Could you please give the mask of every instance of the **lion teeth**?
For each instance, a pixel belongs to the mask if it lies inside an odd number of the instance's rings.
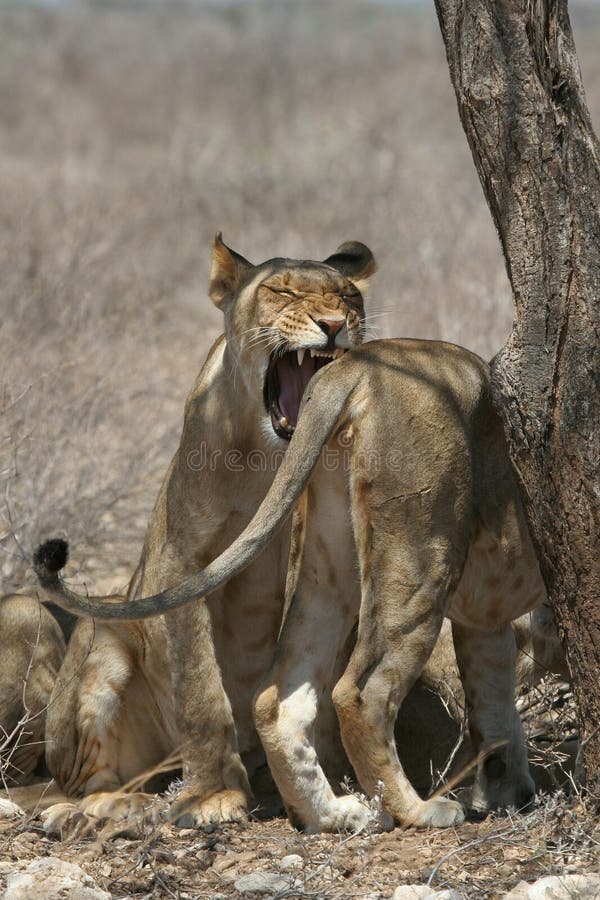
[[[310,354],[311,358],[318,357],[324,358],[328,358],[332,359],[335,358],[335,351],[324,351],[312,348],[311,347]]]
[[[279,425],[283,428],[287,428],[288,424],[288,420],[284,415],[279,421]]]
[[[301,367],[303,363],[303,361],[305,354],[305,350],[304,348],[302,349],[298,349],[297,352],[297,356],[298,366]]]

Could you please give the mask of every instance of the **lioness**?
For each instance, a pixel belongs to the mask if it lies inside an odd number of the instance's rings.
[[[241,818],[246,812],[250,792],[247,773],[264,757],[252,720],[252,701],[260,680],[269,669],[281,621],[290,542],[287,529],[240,578],[234,578],[206,602],[152,621],[125,626],[84,622],[76,629],[59,676],[47,721],[48,765],[60,787],[70,796],[85,798],[78,808],[91,815],[119,817],[148,802],[146,794],[120,794],[120,786],[180,748],[183,759],[184,789],[170,807],[170,820],[184,827]],[[167,473],[149,523],[141,559],[122,605],[127,607],[145,595],[174,586],[218,555],[249,522],[267,491],[296,422],[303,389],[317,369],[362,340],[364,308],[361,287],[376,268],[372,253],[361,243],[346,243],[323,262],[272,259],[256,267],[224,244],[219,234],[214,242],[209,294],[224,316],[225,335],[216,341],[187,401],[181,442]],[[346,518],[343,496],[333,500],[339,519]],[[347,541],[347,566],[351,565],[351,543]]]
[[[490,752],[478,767],[472,805],[482,809],[525,805],[533,791],[519,718],[515,706],[515,639],[509,622],[545,600],[545,591],[526,526],[499,418],[491,402],[488,366],[475,355],[455,345],[417,340],[391,340],[371,342],[355,349],[315,374],[306,388],[295,432],[272,486],[257,515],[237,540],[200,573],[157,595],[117,604],[78,596],[64,587],[56,573],[66,557],[59,541],[38,550],[37,569],[44,588],[72,610],[109,618],[145,617],[176,608],[216,590],[261,555],[308,485],[306,544],[295,594],[284,622],[273,664],[255,701],[255,719],[271,769],[292,820],[312,830],[361,827],[368,812],[354,796],[335,797],[321,769],[312,737],[319,699],[360,606],[358,637],[348,667],[332,692],[345,748],[364,789],[372,796],[383,783],[383,806],[401,825],[448,826],[464,820],[461,805],[444,797],[421,800],[403,773],[393,738],[398,707],[419,675],[434,646],[445,614],[451,619],[457,658],[469,709],[471,736],[476,749]],[[340,511],[340,481],[346,487],[346,509]],[[347,548],[355,540],[358,564]]]

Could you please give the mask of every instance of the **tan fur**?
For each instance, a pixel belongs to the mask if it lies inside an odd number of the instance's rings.
[[[332,692],[345,747],[363,788],[371,795],[382,782],[384,807],[401,824],[450,826],[464,818],[459,804],[441,798],[421,801],[400,766],[392,733],[398,708],[430,656],[445,614],[452,620],[456,652],[469,709],[474,747],[488,754],[478,769],[473,803],[480,808],[518,806],[530,798],[532,789],[520,724],[514,704],[516,642],[509,622],[545,601],[545,593],[523,515],[498,416],[491,402],[487,364],[459,346],[424,341],[380,341],[358,348],[315,375],[306,390],[298,428],[267,497],[255,519],[227,551],[182,586],[140,602],[135,609],[146,615],[185,603],[207,589],[213,590],[263,552],[309,481],[306,543],[295,593],[283,626],[274,662],[255,703],[256,723],[274,776],[293,820],[312,830],[360,827],[367,813],[353,797],[335,798],[322,772],[312,736],[320,702],[359,610],[358,638],[347,668]],[[92,609],[103,615],[113,614],[108,604],[95,603]],[[316,453],[325,447],[328,462],[316,465]]]
[[[270,665],[281,624],[288,559],[289,533],[287,528],[244,573],[210,595],[209,601],[174,611],[153,621],[125,623],[82,622],[75,631],[48,716],[48,764],[58,783],[69,796],[87,798],[79,808],[99,816],[127,816],[138,805],[118,792],[126,781],[179,748],[183,757],[184,789],[170,807],[170,820],[185,827],[240,818],[246,814],[250,792],[248,775],[264,758],[252,719],[252,697]],[[226,333],[214,345],[187,402],[180,445],[169,468],[150,519],[141,559],[125,598],[103,598],[114,611],[131,620],[144,596],[174,587],[223,551],[249,522],[266,493],[287,443],[275,436],[263,402],[263,385],[271,351],[282,341],[290,349],[322,346],[326,338],[316,321],[327,317],[344,323],[338,339],[344,347],[361,343],[362,298],[352,281],[370,274],[375,268],[371,252],[359,244],[346,244],[322,264],[276,258],[255,268],[216,237],[210,287],[211,298],[224,313]],[[41,580],[45,590],[63,603],[66,592],[50,577]],[[250,465],[251,455],[259,452],[268,466]],[[47,819],[58,830],[64,816]]]
[[[0,634],[2,638],[2,659],[0,669],[0,768],[4,786],[25,785],[30,779],[44,755],[45,725],[48,705],[58,671],[65,653],[65,642],[59,624],[49,611],[34,597],[16,594],[0,597]]]
[[[424,341],[374,342],[351,353],[314,377],[306,393],[304,410],[284,464],[292,476],[286,483],[280,475],[247,535],[258,535],[262,518],[273,528],[284,497],[294,493],[294,465],[330,421],[347,444],[345,462],[362,590],[358,636],[348,667],[333,691],[345,748],[364,789],[372,796],[382,782],[385,809],[402,825],[452,825],[464,817],[459,804],[443,799],[422,801],[409,783],[398,760],[393,731],[398,707],[430,657],[445,614],[452,620],[456,652],[469,710],[473,744],[489,756],[479,767],[472,802],[478,808],[519,806],[529,798],[532,789],[519,719],[514,706],[516,644],[509,622],[545,601],[545,593],[525,523],[500,424],[491,402],[487,365],[459,347]],[[309,828],[358,827],[366,813],[347,797],[343,804],[329,792],[315,756],[308,751],[319,689],[319,651],[313,659],[306,651],[310,621],[313,635],[323,630],[330,603],[320,594],[309,540],[304,564],[273,668],[256,703],[257,724],[272,770],[289,810]],[[310,483],[308,521],[320,522],[326,513],[321,469],[317,468]],[[351,620],[338,602],[337,619]],[[337,407],[339,393],[346,399],[340,412]]]

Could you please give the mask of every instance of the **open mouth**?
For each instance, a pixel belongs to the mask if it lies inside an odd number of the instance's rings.
[[[270,415],[273,429],[278,436],[289,441],[293,434],[297,424],[300,404],[307,385],[315,372],[344,353],[346,349],[340,348],[332,351],[311,348],[290,351],[280,355],[276,353],[271,355],[265,381],[264,392],[265,407]]]

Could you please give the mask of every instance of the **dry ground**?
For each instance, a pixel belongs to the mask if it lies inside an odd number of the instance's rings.
[[[30,552],[40,537],[63,532],[73,544],[73,561],[100,591],[123,585],[136,562],[147,516],[178,436],[185,394],[220,327],[220,317],[206,299],[209,247],[213,232],[222,228],[227,241],[255,262],[277,254],[321,259],[345,239],[361,239],[372,247],[381,265],[370,302],[382,335],[444,337],[489,356],[500,346],[510,327],[510,296],[498,244],[458,121],[433,8],[403,8],[369,2],[274,2],[208,5],[103,3],[39,9],[20,4],[0,6],[0,405],[0,567],[4,592],[31,585]],[[445,833],[323,838],[298,837],[284,821],[258,822],[206,836],[176,833],[162,825],[157,834],[112,840],[98,856],[98,845],[64,846],[40,837],[37,821],[4,831],[0,855],[5,861],[48,853],[77,857],[114,896],[190,897],[234,894],[233,876],[259,868],[277,870],[280,857],[297,851],[304,859],[299,876],[309,897],[388,896],[401,880],[425,880],[445,854],[477,841],[445,862],[435,877],[436,886],[448,882],[474,896],[493,896],[519,878],[575,868],[598,869],[594,825],[584,808],[564,799],[548,801],[527,820],[490,820]],[[592,118],[600,123],[600,8],[576,6],[572,13]]]

